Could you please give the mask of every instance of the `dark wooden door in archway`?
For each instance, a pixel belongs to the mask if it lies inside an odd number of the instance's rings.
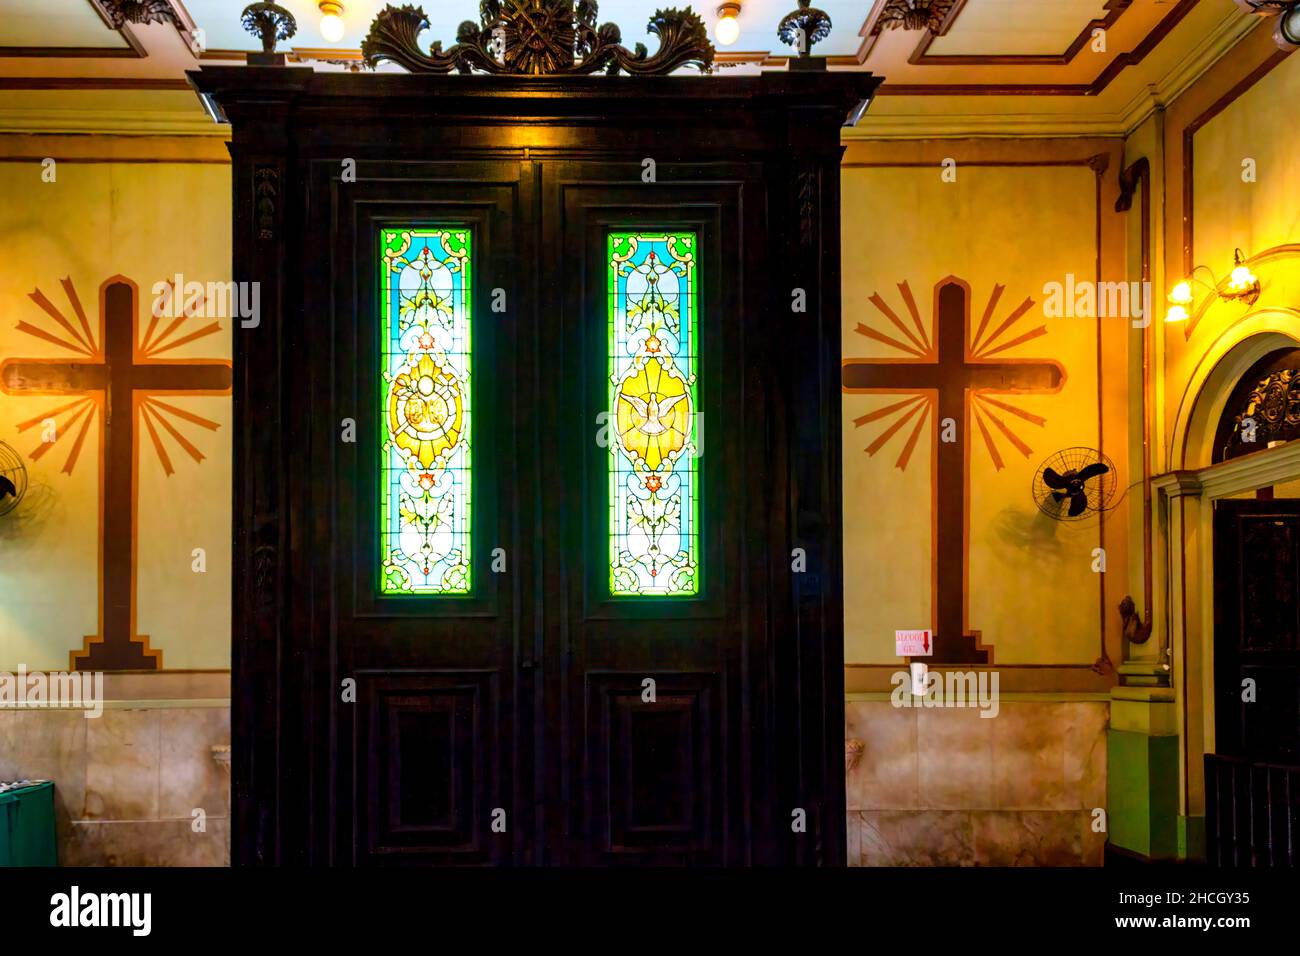
[[[261,322],[236,334],[235,859],[241,863],[712,864],[844,862],[841,529],[839,490],[838,130],[876,86],[871,76],[816,73],[726,79],[341,76],[302,70],[205,69],[193,77],[234,124],[235,280],[261,282]],[[387,593],[381,570],[384,422],[394,393],[383,377],[382,258],[386,232],[446,227],[468,242],[473,351],[464,407],[472,410],[471,524],[460,572],[471,583],[448,593]],[[692,250],[695,336],[672,346],[693,368],[690,401],[624,373],[610,360],[611,323],[611,234],[673,235]],[[681,571],[681,563],[642,561],[631,586],[610,538],[612,502],[650,528],[661,479],[639,471],[630,479],[644,503],[624,502],[627,474],[610,475],[611,448],[635,424],[643,462],[671,440],[673,406],[692,409],[693,510],[674,519],[698,535],[680,594],[622,593]],[[636,353],[644,371],[672,336],[641,328]],[[417,401],[460,407],[449,392],[411,387]],[[798,288],[807,311],[790,312]]]
[[[1281,765],[1300,766],[1300,499],[1226,500],[1216,502],[1214,515],[1215,625],[1214,640],[1215,752],[1222,755]]]

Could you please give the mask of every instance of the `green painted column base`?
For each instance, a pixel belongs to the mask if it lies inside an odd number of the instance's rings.
[[[1178,820],[1178,849],[1180,857],[1187,860],[1204,861],[1206,857],[1205,838],[1205,818],[1201,816],[1180,816]]]
[[[1116,729],[1113,724],[1108,733],[1107,780],[1109,840],[1115,846],[1154,860],[1171,860],[1185,857],[1184,849],[1195,838],[1188,818],[1179,818],[1178,737],[1174,735],[1154,735],[1135,730]],[[1200,841],[1203,848],[1203,820]]]

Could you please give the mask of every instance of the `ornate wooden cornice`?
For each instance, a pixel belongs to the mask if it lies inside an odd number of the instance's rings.
[[[686,64],[711,73],[715,54],[701,18],[691,10],[660,9],[650,18],[648,30],[659,37],[660,47],[652,57],[640,42],[632,52],[621,45],[621,29],[614,23],[597,24],[597,2],[589,0],[481,0],[479,24],[465,20],[458,29],[455,45],[444,51],[440,40],[434,43],[426,55],[420,50],[417,37],[430,24],[422,8],[410,5],[387,6],[376,17],[361,48],[366,64],[373,68],[383,61],[393,62],[414,73],[480,72],[494,74],[535,75],[581,75],[603,70],[610,74],[666,74]]]

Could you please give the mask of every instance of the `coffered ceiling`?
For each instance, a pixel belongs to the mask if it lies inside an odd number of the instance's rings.
[[[813,51],[829,57],[832,69],[869,70],[886,77],[880,93],[858,135],[893,136],[1048,132],[1058,123],[1061,133],[1119,133],[1152,102],[1171,94],[1263,21],[1243,14],[1231,0],[814,0],[834,21],[830,36]],[[0,0],[0,130],[13,130],[25,121],[23,91],[118,91],[122,104],[146,104],[156,94],[186,92],[184,72],[206,62],[239,62],[260,44],[239,25],[242,0]],[[359,69],[359,44],[385,0],[343,0],[344,36],[334,44],[322,37],[317,0],[279,0],[297,17],[298,33],[283,46],[295,61],[323,70]],[[784,68],[788,51],[775,37],[778,21],[796,7],[796,0],[741,0],[738,41],[717,50],[720,69],[741,72]],[[599,20],[619,23],[627,47],[642,41],[653,51],[658,41],[644,30],[649,13],[667,0],[599,0]],[[420,42],[453,44],[458,23],[478,16],[476,0],[422,0],[431,24]],[[712,37],[718,16],[712,0],[700,12]]]

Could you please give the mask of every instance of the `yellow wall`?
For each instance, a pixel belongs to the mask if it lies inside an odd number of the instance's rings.
[[[1179,744],[1179,818],[1197,818],[1205,813],[1202,754],[1215,751],[1213,497],[1223,493],[1224,469],[1198,472],[1211,464],[1213,435],[1228,394],[1253,362],[1275,348],[1300,343],[1300,153],[1294,127],[1280,118],[1279,106],[1300,95],[1300,59],[1280,53],[1272,41],[1272,22],[1263,22],[1173,101],[1131,134],[1125,144],[1125,164],[1147,159],[1152,173],[1148,233],[1151,268],[1163,319],[1166,294],[1183,278],[1192,277],[1195,296],[1189,323],[1157,323],[1148,339],[1150,360],[1144,388],[1151,471],[1161,492],[1153,497],[1152,550],[1143,559],[1153,578],[1154,600],[1142,615],[1156,624],[1149,644],[1125,648],[1126,660],[1157,673],[1167,663]],[[1250,259],[1263,288],[1256,304],[1224,300],[1200,283],[1222,283],[1231,271],[1236,247]],[[1138,267],[1132,245],[1141,241],[1141,207],[1136,200],[1129,215],[1130,271]],[[1196,852],[1192,824],[1180,824],[1181,852]],[[1130,447],[1138,454],[1140,416],[1131,421]],[[1140,355],[1133,350],[1130,381],[1141,381]],[[1254,162],[1255,182],[1242,177],[1245,160]],[[1260,468],[1261,459],[1245,459],[1232,467]],[[1254,483],[1248,491],[1234,490],[1227,497],[1254,497]],[[1136,543],[1140,527],[1134,526],[1129,541]]]
[[[1300,244],[1300,205],[1296,200],[1300,179],[1300,155],[1292,127],[1279,118],[1278,107],[1300,95],[1300,58],[1279,55],[1266,30],[1257,30],[1172,106],[1166,125],[1166,173],[1172,186],[1165,211],[1167,287],[1195,268],[1194,278],[1209,283],[1225,280],[1232,268],[1234,248],[1253,258],[1281,246]],[[1194,323],[1165,326],[1163,426],[1169,442],[1165,468],[1198,467],[1210,463],[1195,434],[1188,436],[1192,415],[1216,365],[1239,344],[1259,332],[1282,331],[1294,336],[1300,333],[1300,247],[1272,255],[1251,266],[1262,283],[1262,295],[1253,306],[1217,298],[1195,282]],[[1256,182],[1243,181],[1243,160],[1254,160]],[[1218,396],[1210,395],[1201,412]],[[1192,189],[1184,190],[1189,173]],[[1184,150],[1191,143],[1190,161]]]
[[[1102,446],[1121,469],[1117,503],[1128,484],[1124,397],[1127,393],[1126,318],[1045,317],[1045,283],[1097,279],[1100,261],[1103,281],[1123,279],[1121,221],[1112,213],[1118,142],[1060,140],[1017,145],[974,141],[942,143],[850,143],[843,173],[843,338],[845,359],[897,357],[902,353],[856,332],[859,322],[900,338],[869,300],[877,292],[902,319],[908,317],[897,283],[908,282],[929,335],[935,284],[950,274],[970,283],[972,322],[977,326],[995,284],[1006,286],[989,326],[993,327],[1028,297],[1035,304],[999,342],[1044,325],[1048,333],[998,354],[997,358],[1055,359],[1068,375],[1059,393],[997,396],[1047,420],[1041,427],[1009,414],[999,415],[1032,450],[1027,458],[990,425],[1005,467],[997,470],[974,423],[970,437],[969,624],[993,650],[995,665],[1091,665],[1101,655],[1102,579],[1092,571],[1092,552],[1102,541],[1101,519],[1058,522],[1038,513],[1029,490],[1034,473],[1049,453],[1071,446]],[[895,464],[910,428],[906,428],[873,456],[863,450],[890,422],[887,418],[856,427],[854,420],[902,397],[846,393],[844,415],[846,663],[895,665],[894,629],[931,627],[931,455],[937,436],[928,424],[905,472]],[[1107,572],[1115,579],[1113,605],[1126,590],[1123,510],[1108,515]],[[940,162],[946,157],[957,159],[956,182],[944,182]],[[1099,414],[1099,352],[1106,421]],[[1100,178],[1087,159],[1100,155],[1105,169]]]
[[[0,140],[0,190],[0,236],[4,236],[5,266],[0,273],[0,358],[61,358],[70,354],[15,328],[20,321],[44,328],[57,328],[27,295],[38,288],[59,308],[72,315],[60,281],[69,276],[97,335],[100,283],[117,273],[139,286],[138,310],[147,324],[154,283],[178,273],[202,283],[228,280],[230,267],[229,167],[219,162],[87,162],[107,154],[108,137],[98,149],[93,139],[69,148],[65,138],[42,143],[26,136]],[[162,436],[175,473],[166,477],[145,431],[139,427],[138,632],[149,635],[151,648],[162,650],[165,669],[225,669],[230,663],[230,550],[231,412],[229,396],[173,396],[165,401],[219,424],[216,432],[178,422],[178,430],[207,457],[197,464],[167,435]],[[0,439],[20,452],[29,470],[30,489],[19,510],[0,518],[0,668],[65,669],[71,652],[97,631],[99,429],[91,428],[71,476],[62,472],[72,440],[66,436],[36,462],[28,457],[40,444],[39,428],[19,433],[16,425],[61,403],[56,397],[0,394]],[[220,318],[222,330],[166,353],[168,358],[231,358],[231,321]],[[41,154],[57,160],[55,182],[42,182]],[[192,571],[192,551],[206,550],[206,574]],[[189,319],[181,331],[206,325],[211,319]]]

